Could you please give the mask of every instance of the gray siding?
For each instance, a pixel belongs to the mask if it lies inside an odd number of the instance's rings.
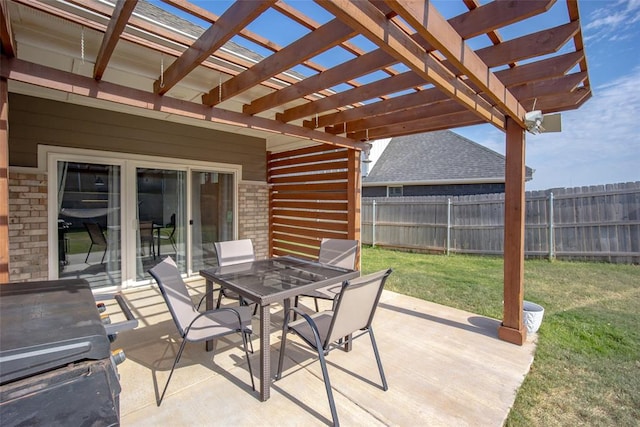
[[[475,195],[497,193],[504,193],[504,183],[486,183],[482,184],[463,184],[441,185],[403,185],[403,196],[452,196]],[[368,186],[363,188],[363,197],[386,197],[387,193],[387,186]]]
[[[72,104],[15,94],[9,94],[9,166],[37,167],[37,148],[39,144],[158,156],[242,165],[244,180],[266,181],[266,143],[264,139],[224,132]]]

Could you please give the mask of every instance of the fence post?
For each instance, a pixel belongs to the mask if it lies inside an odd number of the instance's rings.
[[[376,200],[374,199],[372,203],[372,247],[375,247],[375,240],[376,220]]]
[[[554,225],[554,197],[552,192],[550,192],[549,197],[549,201],[548,205],[549,209],[548,216],[549,220],[548,221],[548,229],[549,261],[553,260],[555,257],[555,248]]]
[[[451,228],[451,198],[447,198],[447,227],[446,248],[446,254],[448,255],[450,254],[450,250]]]

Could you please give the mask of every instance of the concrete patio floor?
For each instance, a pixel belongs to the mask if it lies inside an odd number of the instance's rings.
[[[499,321],[384,290],[373,326],[389,386],[389,391],[383,392],[370,341],[366,336],[356,340],[351,353],[335,350],[329,354],[327,361],[340,421],[344,426],[377,425],[406,426],[503,426],[516,394],[530,367],[535,349],[535,334],[521,347],[497,339]],[[271,398],[265,402],[259,401],[258,393],[251,390],[248,370],[238,335],[217,342],[215,357],[204,351],[204,343],[188,344],[174,374],[161,407],[156,406],[156,397],[164,386],[178,347],[177,332],[157,287],[128,290],[124,295],[141,324],[137,329],[120,333],[111,348],[123,348],[128,359],[118,367],[121,378],[121,420],[123,426],[154,426],[251,425],[306,426],[331,424],[331,417],[317,357],[291,335],[287,348],[283,378],[272,384]],[[280,304],[273,307],[271,344],[272,378],[275,374],[280,345],[282,313]],[[250,357],[255,376],[259,369],[259,340],[254,333],[253,342],[256,352]],[[203,281],[189,284],[194,300],[205,290]],[[254,331],[258,330],[259,319],[254,318]],[[109,313],[117,309],[109,306]]]

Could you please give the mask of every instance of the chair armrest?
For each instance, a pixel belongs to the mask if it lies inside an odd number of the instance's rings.
[[[184,333],[183,338],[187,336],[192,325],[200,318],[208,314],[213,313],[224,311],[232,311],[236,315],[238,322],[238,331],[244,331],[242,324],[241,317],[238,311],[232,308],[222,307],[224,308],[214,309],[199,313],[185,329]]]
[[[217,290],[221,290],[222,288],[221,286],[217,288],[214,286],[210,292],[206,292],[199,301],[197,305],[196,306],[196,310],[199,311],[200,311],[200,307],[202,303],[208,295],[213,293],[213,292]]]
[[[319,332],[315,323],[311,317],[307,314],[301,310],[295,307],[291,307],[286,314],[283,324],[283,337],[286,328],[288,328],[289,318],[290,314],[292,311],[296,313],[302,317],[308,324],[313,334],[315,342],[315,348],[318,350],[322,349],[324,352],[324,347],[322,344],[320,337]],[[313,343],[309,343],[309,344],[313,346]],[[303,341],[307,341],[306,339]]]

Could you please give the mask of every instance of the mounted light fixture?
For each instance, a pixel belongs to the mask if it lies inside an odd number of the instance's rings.
[[[559,113],[555,114],[550,114],[544,115],[539,109],[525,114],[525,124],[528,131],[533,134],[537,134],[549,132],[561,132],[561,116]]]

